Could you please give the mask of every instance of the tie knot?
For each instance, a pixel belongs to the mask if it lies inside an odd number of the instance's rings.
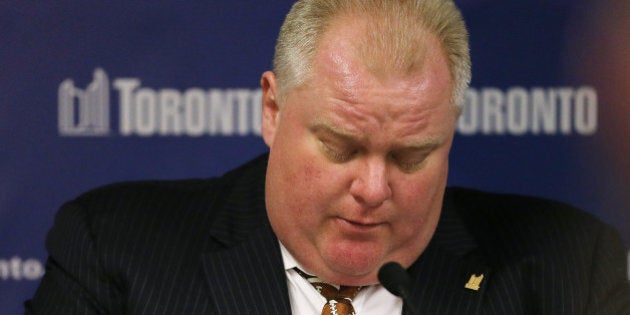
[[[313,286],[321,295],[325,297],[328,302],[324,307],[322,314],[354,314],[354,309],[352,306],[352,301],[361,289],[359,286],[339,286],[325,282],[316,276],[310,275],[297,268],[294,269]]]
[[[322,281],[314,276],[313,280],[307,279],[314,286],[316,290],[328,300],[338,300],[338,302],[343,299],[352,301],[362,287],[352,286],[336,286]]]

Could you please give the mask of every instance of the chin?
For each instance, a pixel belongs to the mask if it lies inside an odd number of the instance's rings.
[[[377,275],[378,271],[378,267],[375,269],[371,268],[368,272],[364,273],[358,273],[357,270],[352,270],[352,273],[347,273],[340,270],[334,273],[329,282],[336,284],[344,285],[349,286],[361,286],[377,284],[378,282]]]
[[[328,267],[335,279],[330,279],[345,285],[364,285],[376,283],[378,270],[384,262],[382,260],[382,256],[378,255],[354,255],[349,253],[345,255],[335,255],[329,259],[326,258]]]

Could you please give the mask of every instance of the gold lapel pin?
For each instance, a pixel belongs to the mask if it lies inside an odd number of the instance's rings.
[[[480,285],[484,277],[484,275],[482,274],[478,276],[475,274],[473,274],[465,285],[465,288],[468,289],[472,290],[477,291],[480,289]]]

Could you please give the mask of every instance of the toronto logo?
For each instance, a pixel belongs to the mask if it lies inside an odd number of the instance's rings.
[[[67,137],[101,137],[105,136],[140,137],[166,136],[175,137],[226,136],[259,136],[261,117],[261,88],[206,88],[192,87],[181,90],[170,87],[158,88],[143,86],[140,78],[128,77],[110,79],[104,69],[96,68],[93,73],[93,79],[82,88],[71,79],[64,79],[58,87],[58,127],[59,135]],[[112,90],[114,96],[110,97]]]
[[[108,77],[104,70],[98,68],[94,71],[92,82],[84,89],[76,87],[72,79],[66,79],[60,84],[58,92],[58,129],[60,134],[66,136],[105,136],[109,134],[110,130],[110,107],[109,96],[110,90]]]

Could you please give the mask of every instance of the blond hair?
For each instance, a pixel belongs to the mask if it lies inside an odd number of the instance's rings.
[[[454,83],[452,99],[453,104],[461,109],[463,97],[471,78],[471,65],[468,44],[468,34],[461,13],[451,0],[299,0],[293,6],[282,25],[275,50],[274,63],[274,72],[277,78],[280,98],[289,90],[305,83],[309,78],[312,64],[320,39],[334,18],[342,16],[369,18],[366,39],[369,45],[364,45],[366,49],[361,56],[365,58],[371,56],[370,64],[381,70],[410,72],[418,67],[419,58],[424,50],[422,45],[427,32],[438,38],[447,58],[450,73]],[[374,60],[378,60],[379,65],[374,65]]]

